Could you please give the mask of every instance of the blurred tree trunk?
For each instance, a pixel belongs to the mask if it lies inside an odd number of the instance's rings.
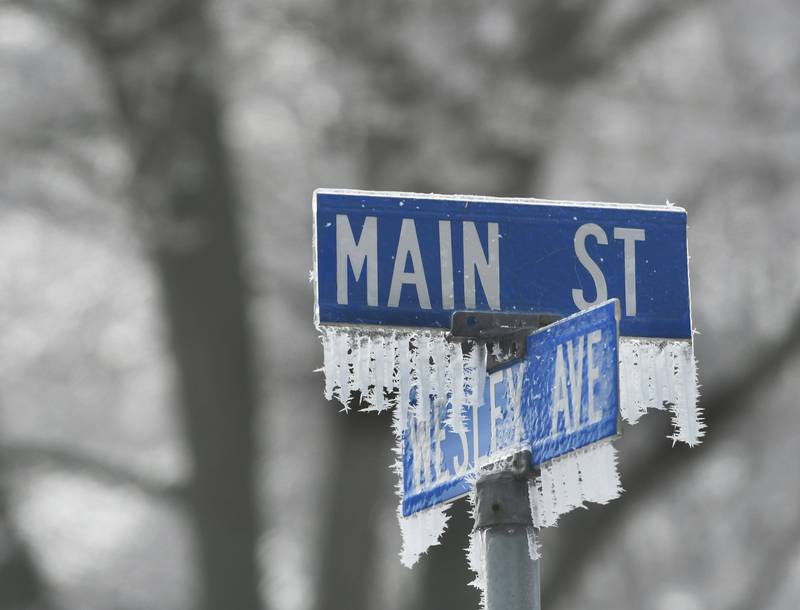
[[[392,498],[392,479],[389,466],[393,459],[391,421],[389,414],[352,413],[348,416],[337,412],[332,405],[325,405],[331,413],[330,431],[333,442],[329,486],[323,517],[323,541],[319,557],[320,561],[315,607],[319,610],[360,610],[368,608],[370,587],[375,586],[378,543],[378,528],[387,498]]]
[[[45,598],[45,587],[28,547],[15,530],[7,514],[4,491],[0,488],[0,609],[7,610],[21,610],[27,608],[35,608],[42,609],[50,607]]]
[[[387,412],[382,415],[355,413],[346,416],[328,404],[332,448],[329,489],[325,504],[315,605],[316,610],[368,610],[371,597],[369,591],[377,585],[377,556],[380,520],[387,502],[397,501],[391,491],[394,479],[389,467],[394,459],[391,417]],[[374,48],[370,39],[369,28],[376,11],[381,13],[391,8],[392,1],[368,6],[359,0],[336,0],[331,10],[330,44],[344,62],[368,63],[367,73],[378,75],[381,70],[381,63],[387,59],[386,53]],[[393,142],[383,140],[377,132],[361,125],[357,109],[353,108],[355,123],[344,126],[346,140],[360,150],[359,159],[362,181],[356,188],[387,188],[385,180],[392,156]]]
[[[160,280],[164,308],[176,364],[181,407],[194,468],[189,492],[200,562],[201,607],[211,610],[251,610],[260,607],[256,563],[257,521],[254,503],[253,464],[254,459],[253,423],[256,398],[246,306],[246,290],[236,222],[239,201],[222,136],[221,107],[215,75],[216,49],[204,2],[180,0],[136,2],[95,0],[82,17],[92,46],[99,58],[134,161],[132,189],[137,213]]]

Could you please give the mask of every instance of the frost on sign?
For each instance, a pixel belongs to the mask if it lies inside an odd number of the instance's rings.
[[[530,450],[532,465],[540,465],[596,443],[610,440],[618,434],[618,301],[613,300],[566,318],[532,334],[527,339],[527,353],[525,357],[485,376],[483,383],[475,386],[468,405],[460,395],[446,394],[437,399],[424,401],[427,389],[412,393],[407,407],[401,407],[401,434],[403,495],[402,513],[405,517],[468,493],[479,469],[523,450]]]
[[[678,207],[582,203],[352,191],[320,190],[314,194],[314,248],[315,320],[324,348],[325,396],[346,405],[357,391],[368,410],[393,409],[402,497],[399,510],[404,536],[403,563],[411,564],[445,528],[444,502],[470,492],[477,470],[504,454],[526,446],[542,470],[530,493],[536,526],[554,525],[559,515],[587,501],[605,502],[617,495],[619,486],[610,439],[616,432],[616,415],[633,424],[650,408],[669,409],[673,416],[672,438],[693,445],[701,439],[703,428],[698,411],[690,309],[685,211]],[[476,342],[452,343],[445,338],[453,311],[462,310],[540,313],[565,318],[583,310],[601,311],[609,298],[618,302],[618,341],[614,339],[614,361],[609,360],[608,338],[593,328],[558,339],[560,322],[537,336],[550,338],[540,354],[533,344],[527,359],[488,376],[486,372],[486,345]]]

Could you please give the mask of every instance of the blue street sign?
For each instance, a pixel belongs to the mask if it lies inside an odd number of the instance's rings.
[[[527,343],[528,353],[524,359],[486,376],[481,402],[474,406],[455,406],[446,401],[433,401],[430,396],[421,404],[416,396],[409,397],[413,406],[409,411],[402,438],[403,492],[403,512],[405,516],[466,494],[470,488],[469,477],[481,466],[523,449],[531,450],[533,464],[538,464],[618,434],[619,395],[618,380],[618,341],[619,301],[614,299],[559,321],[531,335]]]
[[[623,306],[619,332],[628,337],[691,338],[685,210],[678,207],[529,201],[487,198],[317,190],[314,201],[317,322],[448,328],[453,310],[532,312],[563,317],[611,298],[619,298]]]

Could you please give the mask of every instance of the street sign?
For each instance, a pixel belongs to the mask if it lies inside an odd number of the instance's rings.
[[[447,401],[422,400],[413,395],[402,435],[403,495],[402,508],[404,516],[456,498],[469,492],[476,469],[523,449],[530,449],[533,464],[537,465],[618,434],[619,393],[618,380],[618,326],[621,305],[616,298],[554,323],[528,337],[526,358],[486,376],[481,400],[472,407],[451,404]]]
[[[622,304],[620,331],[623,336],[690,339],[691,331],[685,211],[679,207],[556,202],[492,198],[317,190],[314,199],[316,299],[316,324],[374,325],[448,328],[453,310],[532,312],[563,317],[616,297]]]

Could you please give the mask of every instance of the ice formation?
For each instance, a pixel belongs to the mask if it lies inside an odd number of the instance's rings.
[[[352,393],[359,392],[363,402],[369,403],[364,410],[381,411],[397,406],[398,397],[412,394],[431,395],[434,399],[447,397],[451,390],[455,392],[453,403],[472,405],[475,397],[482,396],[482,385],[486,375],[486,354],[484,346],[475,344],[470,346],[466,355],[460,344],[447,342],[444,331],[422,329],[408,330],[387,330],[376,328],[367,331],[362,328],[338,326],[320,326],[324,354],[325,398],[339,400],[347,409]]]
[[[324,355],[325,398],[339,400],[347,410],[351,397],[359,394],[367,412],[393,409],[396,461],[393,467],[398,475],[398,495],[402,495],[402,431],[406,429],[407,416],[417,408],[407,397],[428,395],[452,405],[471,406],[482,396],[486,373],[486,346],[473,343],[463,344],[448,342],[444,331],[431,329],[391,329],[338,326],[320,326]],[[697,405],[696,369],[692,343],[687,340],[659,340],[622,337],[619,344],[621,417],[633,425],[649,408],[669,409],[673,416],[673,433],[670,438],[692,445],[700,442],[704,427]],[[529,498],[534,528],[529,532],[529,548],[532,559],[540,556],[533,529],[556,525],[560,516],[589,502],[608,503],[622,492],[617,466],[616,451],[610,442],[602,442],[576,451],[542,465],[538,476],[529,483]],[[447,524],[446,506],[433,507],[405,518],[399,505],[398,514],[403,540],[401,562],[410,568],[429,547],[437,543]],[[476,578],[473,584],[484,590],[484,576],[482,571],[483,533],[474,532],[467,554]],[[451,406],[447,413],[447,426],[454,431],[467,431],[469,424],[464,418],[467,409]]]
[[[697,404],[698,396],[695,359],[692,342],[688,340],[663,340],[621,337],[619,346],[620,354],[620,396],[621,416],[632,425],[649,409],[669,409],[673,416],[673,433],[669,438],[693,446],[699,443],[704,433],[704,424]]]
[[[441,505],[436,507],[422,511],[408,517],[399,516],[399,520],[402,537],[402,549],[400,553],[401,563],[410,569],[424,553],[432,546],[438,543],[439,539],[444,532],[449,517],[446,513],[448,505]]]
[[[532,518],[535,528],[554,526],[560,516],[589,502],[604,504],[618,497],[622,490],[617,467],[616,451],[610,442],[603,442],[571,453],[543,465],[539,476],[530,482],[529,491]]]

